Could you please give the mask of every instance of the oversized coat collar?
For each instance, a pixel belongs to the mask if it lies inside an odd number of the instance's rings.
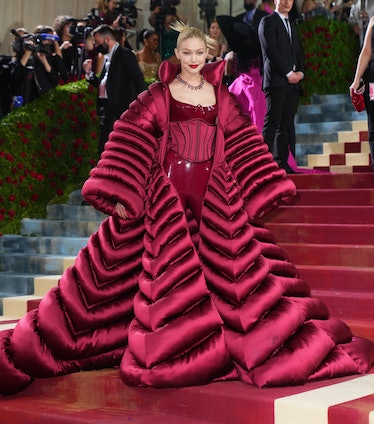
[[[221,61],[215,62],[205,64],[201,72],[206,80],[211,84],[216,87],[221,85],[222,83],[225,64],[225,61]],[[167,61],[163,61],[160,66],[159,71],[159,77],[162,82],[168,84],[172,82],[180,71],[180,65],[171,63]]]
[[[149,88],[156,104],[156,109],[158,112],[157,121],[162,131],[163,135],[160,140],[159,161],[162,164],[166,153],[167,140],[168,138],[168,127],[170,116],[170,92],[167,86],[176,76],[180,70],[180,66],[165,61],[160,65],[159,72],[160,82],[153,83]],[[218,108],[217,128],[216,137],[216,147],[213,164],[221,164],[224,159],[224,134],[223,127],[225,124],[221,121],[226,121],[227,115],[228,100],[229,92],[222,82],[225,64],[223,60],[218,62],[207,63],[202,70],[205,79],[216,88],[216,92]]]

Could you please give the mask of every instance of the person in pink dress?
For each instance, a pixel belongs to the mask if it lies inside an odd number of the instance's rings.
[[[374,361],[374,344],[368,340],[353,336],[347,324],[330,316],[326,306],[318,299],[311,297],[308,285],[299,278],[298,271],[261,222],[261,217],[295,195],[295,185],[274,160],[256,127],[242,111],[234,97],[222,82],[224,61],[206,64],[208,48],[205,36],[198,28],[182,26],[175,51],[179,65],[164,61],[159,69],[160,81],[153,84],[137,98],[116,122],[100,160],[81,190],[85,199],[108,216],[78,255],[75,264],[62,274],[58,286],[48,292],[37,309],[28,312],[13,329],[0,332],[0,394],[10,394],[22,390],[34,380],[78,371],[117,366],[124,384],[159,388],[206,384],[215,381],[233,379],[261,387],[294,385],[317,379],[368,372]]]

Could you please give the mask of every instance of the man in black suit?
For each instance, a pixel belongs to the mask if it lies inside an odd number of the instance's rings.
[[[265,93],[267,110],[263,130],[264,139],[278,164],[289,173],[295,172],[287,164],[289,149],[295,157],[295,144],[296,140],[294,120],[297,109],[300,86],[300,81],[304,78],[303,52],[296,28],[293,23],[288,20],[288,15],[293,6],[294,0],[275,0],[276,9],[274,13],[263,18],[260,23],[258,33],[261,46],[263,61],[263,89]]]
[[[92,60],[88,59],[83,63],[83,68],[85,72],[86,78],[89,82],[98,88],[97,106],[98,114],[100,119],[99,154],[99,158],[103,150],[106,142],[115,122],[128,107],[138,94],[145,90],[146,86],[143,75],[140,70],[135,54],[127,48],[121,46],[116,40],[116,35],[113,29],[108,25],[101,25],[92,31],[91,35],[95,46],[98,52],[103,54],[105,59],[102,71],[99,77],[92,72]]]

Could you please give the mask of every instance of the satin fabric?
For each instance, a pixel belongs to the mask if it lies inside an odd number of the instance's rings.
[[[243,109],[244,113],[248,114],[253,123],[255,123],[259,132],[261,133],[263,128],[266,111],[266,101],[264,92],[262,90],[262,84],[261,67],[253,66],[246,72],[241,72],[229,86],[229,91],[234,94],[237,100]]]
[[[308,285],[299,278],[297,269],[289,262],[286,252],[277,245],[271,233],[259,223],[259,218],[295,194],[295,186],[274,161],[256,128],[241,111],[225,86],[221,86],[223,67],[219,64],[208,66],[204,69],[206,80],[217,86],[218,114],[214,156],[201,211],[200,223],[184,208],[178,192],[168,177],[163,166],[168,144],[170,94],[167,86],[179,69],[165,62],[160,69],[161,83],[155,83],[137,99],[116,123],[100,160],[81,190],[85,198],[99,210],[109,215],[78,255],[75,264],[62,275],[58,286],[49,291],[36,310],[28,312],[14,329],[0,332],[0,393],[6,394],[16,393],[29,385],[34,379],[105,367],[119,367],[119,373],[125,384],[140,386],[165,387],[204,384],[217,380],[236,379],[262,387],[299,384],[315,379],[367,372],[374,362],[374,344],[367,340],[353,337],[349,328],[341,321],[331,318],[325,304],[310,296]],[[125,221],[116,215],[115,205],[121,201],[131,217]]]

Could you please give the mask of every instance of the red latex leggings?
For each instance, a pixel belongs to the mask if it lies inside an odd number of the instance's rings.
[[[164,163],[165,171],[179,194],[184,209],[189,208],[198,222],[200,221],[201,215],[202,204],[210,174],[212,165],[212,160],[201,162],[193,162],[178,156],[174,151],[167,151]]]

